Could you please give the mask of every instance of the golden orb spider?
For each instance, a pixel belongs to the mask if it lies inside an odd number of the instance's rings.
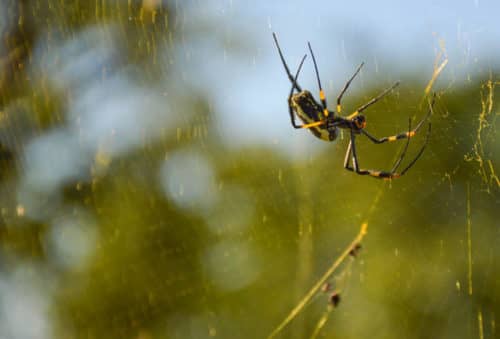
[[[377,178],[389,179],[401,177],[412,167],[422,154],[428,142],[432,124],[429,121],[425,142],[413,160],[401,172],[397,171],[407,151],[410,139],[414,136],[431,114],[435,100],[435,94],[429,106],[429,112],[412,131],[411,126],[410,118],[408,131],[393,136],[378,138],[365,131],[366,119],[361,113],[395,88],[400,83],[397,82],[344,118],[339,115],[342,110],[341,100],[353,80],[357,76],[364,64],[360,64],[354,74],[347,82],[337,98],[337,112],[329,111],[327,107],[326,97],[322,88],[317,65],[310,43],[308,45],[314,66],[319,89],[320,105],[314,98],[310,92],[301,88],[297,81],[302,66],[307,55],[302,58],[295,76],[292,75],[286,63],[275,33],[272,34],[285,70],[292,85],[288,99],[289,112],[292,126],[297,129],[309,129],[317,137],[326,141],[332,141],[337,138],[339,129],[350,130],[350,139],[344,162],[344,168],[360,175],[367,175]],[[360,168],[355,145],[355,137],[360,134],[365,135],[368,139],[377,144],[403,139],[407,139],[406,145],[390,171],[384,171],[365,169]],[[304,124],[298,125],[295,120],[295,113]],[[348,163],[352,155],[352,166]]]

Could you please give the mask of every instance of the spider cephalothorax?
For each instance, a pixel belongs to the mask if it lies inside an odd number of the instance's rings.
[[[364,115],[358,114],[351,119],[352,125],[351,129],[357,132],[357,133],[361,133],[359,132],[366,127],[366,119]]]
[[[410,121],[408,131],[387,137],[377,138],[373,136],[365,130],[366,125],[366,117],[360,113],[378,101],[400,84],[395,83],[391,86],[346,117],[339,116],[342,110],[341,101],[350,84],[360,71],[364,63],[359,66],[352,77],[347,81],[337,99],[337,112],[329,111],[327,107],[326,97],[322,88],[316,61],[310,44],[308,43],[309,50],[312,57],[319,89],[320,104],[310,92],[301,88],[297,82],[297,79],[306,56],[302,58],[295,76],[292,75],[285,61],[275,33],[272,33],[284,68],[292,84],[288,99],[289,113],[292,125],[296,129],[304,128],[309,130],[317,137],[326,141],[336,140],[339,129],[349,130],[350,139],[345,158],[344,167],[349,170],[361,175],[369,175],[373,177],[390,179],[400,177],[408,171],[422,154],[427,144],[431,129],[431,124],[429,123],[425,141],[417,155],[404,169],[399,172],[397,170],[406,153],[410,140],[417,132],[430,115],[434,104],[434,96],[429,106],[428,115],[412,130]],[[360,134],[365,135],[368,139],[377,144],[404,139],[408,139],[401,154],[390,171],[381,171],[360,169],[355,144],[355,137]],[[296,116],[302,121],[303,125],[298,125],[295,120]],[[348,163],[352,156],[352,166]]]

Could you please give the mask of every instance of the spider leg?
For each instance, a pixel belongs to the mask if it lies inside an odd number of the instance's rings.
[[[425,117],[421,120],[413,130],[409,130],[405,132],[392,136],[379,138],[375,137],[363,129],[362,128],[361,133],[368,137],[371,141],[377,144],[396,141],[401,139],[408,138],[408,139],[412,137],[416,134],[423,124],[430,116],[432,112],[435,101],[435,94],[432,100],[429,105],[429,110]]]
[[[330,113],[327,108],[327,104],[325,94],[322,88],[317,65],[314,54],[312,50],[311,44],[308,41],[308,46],[312,57],[316,75],[317,80],[319,88],[319,94],[320,98],[323,108],[323,113],[325,117],[328,117],[329,113]]]
[[[360,169],[355,144],[355,134],[351,129],[350,138],[351,138],[346,155],[344,162],[344,167],[348,170],[353,171],[357,174],[362,175],[368,175],[375,178],[386,179],[390,179],[399,177],[403,174],[385,171],[381,171],[368,169]],[[353,167],[349,167],[348,161],[352,150],[352,157]],[[416,160],[414,159],[411,164],[412,166]],[[407,171],[410,166],[403,171]],[[420,152],[419,156],[423,152]]]
[[[343,96],[347,90],[351,83],[358,74],[363,66],[364,64],[364,62],[362,62],[357,69],[350,79],[347,81],[344,87],[337,98],[337,111],[340,115],[342,108],[341,101]]]
[[[288,101],[289,113],[291,121],[293,127],[297,129],[303,128],[302,126],[297,124],[295,120],[295,116],[291,103],[291,99],[293,95],[294,90],[295,90],[297,85],[296,81],[298,77],[303,64],[307,56],[305,54],[300,63],[297,71],[294,78],[292,80],[292,84],[290,92],[288,97]]]
[[[286,63],[282,52],[277,39],[276,33],[273,32],[273,37],[277,48],[283,65],[288,76],[290,81],[291,81],[293,86],[297,91],[301,92],[303,90],[302,89],[294,80],[294,78],[291,73]]]
[[[365,104],[360,107],[350,115],[345,118],[350,119],[351,119],[369,107],[377,102],[390,92],[396,87],[400,84],[398,80],[390,87],[386,89],[378,95]]]
[[[348,170],[353,171],[353,169],[350,165],[349,167],[349,162],[351,155],[352,141],[349,141],[348,148],[347,148],[344,160],[344,168]]]
[[[411,138],[409,136],[402,151],[390,172],[394,174],[397,170],[406,154]],[[408,134],[411,130],[411,118],[409,118]]]
[[[303,57],[300,63],[297,71],[295,77],[293,77],[287,65],[280,47],[276,35],[273,31],[273,37],[280,56],[280,58],[287,74],[292,84],[292,87],[288,99],[289,113],[291,121],[293,127],[297,129],[310,128],[325,124],[327,121],[320,121],[308,124],[302,125],[298,125],[295,121],[295,116],[291,104],[291,99],[294,90],[302,91],[302,88],[298,85],[297,80],[299,74],[304,61],[307,55]]]
[[[400,172],[399,176],[401,176],[405,174],[416,162],[422,154],[424,151],[428,143],[431,130],[431,124],[429,124],[428,127],[428,132],[427,132],[425,141],[423,145],[415,158]]]
[[[356,151],[355,142],[355,136],[353,131],[351,131],[351,138],[346,154],[344,162],[344,167],[348,170],[353,171],[360,175],[369,175],[376,178],[389,179],[398,178],[402,176],[413,166],[423,153],[428,143],[431,130],[431,124],[428,125],[428,130],[425,141],[415,158],[399,173],[395,171],[400,167],[401,162],[405,155],[409,144],[410,138],[408,138],[405,146],[398,159],[391,170],[392,171],[381,171],[365,169],[360,169]],[[353,167],[349,167],[349,158],[351,154],[352,150],[352,157]],[[411,124],[408,129],[411,130]]]

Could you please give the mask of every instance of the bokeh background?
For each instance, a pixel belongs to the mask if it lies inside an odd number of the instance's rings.
[[[340,293],[342,302],[334,309],[329,306],[327,293],[318,293],[291,323],[276,335],[283,338],[498,338],[500,315],[500,221],[498,115],[500,36],[499,1],[320,1],[34,0],[0,0],[0,338],[263,338],[269,335],[354,238],[363,222],[369,225],[358,257],[349,257],[329,280],[331,289]],[[449,60],[431,89],[438,95],[432,118],[433,130],[426,152],[405,177],[389,182],[355,175],[342,168],[347,137],[328,144],[290,126],[286,100],[290,87],[271,37],[276,32],[289,65],[294,70],[311,41],[330,104],[361,61],[367,63],[345,97],[345,112],[352,111],[398,79],[402,86],[366,112],[369,132],[381,137],[406,130],[409,116],[415,125],[427,112],[427,98],[424,91],[438,65]],[[374,145],[359,137],[358,150],[362,167],[388,170],[404,143]],[[317,93],[310,56],[299,78],[301,85]],[[416,154],[424,139],[421,135],[411,142],[407,161]]]

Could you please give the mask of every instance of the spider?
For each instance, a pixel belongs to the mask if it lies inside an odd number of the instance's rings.
[[[292,84],[288,99],[289,113],[292,126],[296,129],[308,129],[317,137],[326,141],[334,141],[337,137],[340,129],[350,130],[350,139],[347,149],[344,162],[344,168],[360,175],[368,175],[375,178],[389,179],[401,177],[413,166],[422,154],[428,142],[432,124],[429,122],[425,141],[414,159],[402,171],[396,172],[406,154],[410,140],[418,131],[431,114],[435,99],[434,95],[427,114],[412,131],[411,126],[411,119],[409,119],[408,131],[388,137],[377,138],[365,130],[366,124],[366,117],[360,113],[374,104],[400,84],[396,82],[353,112],[350,116],[343,117],[339,115],[342,110],[342,98],[353,80],[358,74],[363,66],[364,62],[359,65],[352,77],[348,80],[337,98],[337,112],[329,111],[327,107],[326,97],[322,88],[317,65],[310,43],[307,44],[312,57],[319,89],[320,105],[314,98],[310,92],[301,88],[297,82],[300,71],[307,55],[302,58],[295,76],[292,75],[285,61],[275,33],[273,33],[274,40],[287,75]],[[381,144],[387,142],[391,142],[402,139],[407,139],[405,146],[390,171],[383,171],[360,168],[355,144],[356,136],[360,134],[364,135],[375,144]],[[304,124],[298,125],[295,120],[295,113]],[[352,166],[349,164],[352,154]]]

